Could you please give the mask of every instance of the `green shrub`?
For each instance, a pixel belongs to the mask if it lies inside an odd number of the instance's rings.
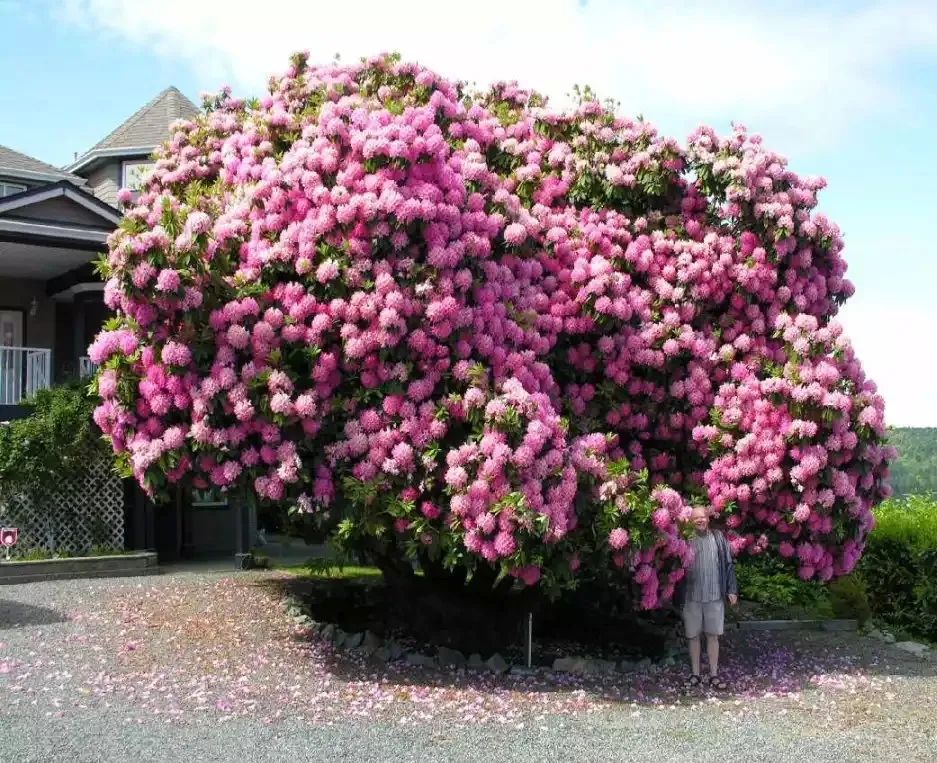
[[[99,458],[113,458],[92,418],[94,402],[87,394],[84,386],[76,382],[39,392],[25,403],[30,415],[0,427],[0,523],[20,525],[22,506],[47,508],[53,505],[53,494],[62,481],[83,473],[90,461]],[[93,545],[100,545],[108,540],[109,528],[96,517],[84,515],[79,521],[90,522]],[[56,506],[56,512],[45,512],[50,524],[64,526],[79,520],[67,507]],[[29,549],[20,549],[17,558],[24,558]]]
[[[855,619],[862,625],[871,617],[871,609],[869,604],[865,582],[859,575],[853,574],[832,581],[829,586],[829,592],[830,604],[836,618]]]
[[[255,552],[251,552],[250,567],[252,569],[271,569],[271,562],[268,556]]]
[[[24,405],[30,409],[30,415],[0,427],[0,502],[12,496],[41,494],[59,484],[61,480],[80,473],[87,463],[90,454],[108,452],[100,433],[92,419],[94,402],[87,394],[84,386],[76,382],[40,391]]]
[[[88,557],[105,556],[115,556],[128,554],[133,552],[121,550],[115,550],[109,547],[96,546],[91,548],[85,553],[79,554],[62,551],[58,551],[52,552],[43,548],[33,548],[25,550],[18,550],[14,552],[16,561],[30,561]]]
[[[821,584],[814,582],[806,582],[797,577],[791,567],[778,558],[767,555],[752,557],[742,557],[735,562],[740,595],[743,599],[760,604],[763,612],[775,616],[790,614],[792,609],[806,610],[819,615],[830,614],[826,590]]]
[[[35,548],[22,551],[16,553],[15,560],[20,561],[33,561],[48,560],[62,558],[68,558],[72,555],[64,552],[58,553],[53,553],[45,549],[39,548]]]
[[[873,614],[895,627],[924,638],[937,641],[937,500],[926,496],[888,500],[875,510],[877,525],[871,536],[859,567],[868,589],[868,598]]]

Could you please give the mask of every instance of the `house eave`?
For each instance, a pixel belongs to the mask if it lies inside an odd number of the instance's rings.
[[[112,158],[149,156],[156,150],[156,146],[137,146],[135,147],[121,147],[106,149],[93,149],[82,156],[73,163],[63,170],[70,173],[75,173],[81,170],[87,170],[100,161]]]
[[[63,177],[63,174],[50,173],[4,166],[0,166],[0,175],[7,177],[17,178],[29,181],[55,182],[64,181],[69,182],[79,187],[85,185],[87,180],[79,176],[69,177]],[[65,170],[62,172],[69,172]]]
[[[85,249],[93,251],[104,251],[110,232],[70,225],[33,222],[17,219],[0,218],[0,241],[10,241],[22,243],[51,245]]]
[[[47,283],[46,292],[48,297],[58,302],[69,302],[73,301],[76,295],[88,293],[103,293],[105,286],[104,282],[87,281],[83,281],[67,287],[59,288],[58,284],[54,282],[58,279],[51,279]]]
[[[76,295],[91,292],[103,292],[105,284],[97,274],[95,264],[89,261],[70,270],[46,280],[46,295],[57,301],[72,301]]]

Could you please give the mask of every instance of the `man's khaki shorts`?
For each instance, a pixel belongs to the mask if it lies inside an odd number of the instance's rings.
[[[683,618],[687,638],[697,638],[701,632],[711,635],[722,635],[724,631],[724,604],[722,600],[707,602],[686,601],[683,610]]]

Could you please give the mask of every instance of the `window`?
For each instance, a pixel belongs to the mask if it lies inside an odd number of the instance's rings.
[[[202,490],[196,489],[192,489],[192,506],[195,508],[228,508],[228,499],[226,494],[217,488],[210,487]]]
[[[19,309],[4,309],[0,311],[0,347],[19,347],[23,346],[24,334],[24,311]]]
[[[141,190],[149,174],[154,167],[154,163],[148,160],[140,161],[124,162],[123,166],[122,187],[137,192]]]
[[[27,186],[23,184],[13,183],[5,181],[0,181],[0,198],[20,193],[27,190]]]

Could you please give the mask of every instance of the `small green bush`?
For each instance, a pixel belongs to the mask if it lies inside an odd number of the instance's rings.
[[[829,586],[829,592],[830,602],[833,613],[837,618],[854,619],[861,625],[865,624],[871,616],[871,610],[867,594],[866,585],[860,576],[854,574],[832,581]]]
[[[870,536],[865,553],[860,564],[860,571],[867,587],[869,603],[873,614],[896,628],[930,640],[937,640],[937,499],[917,496],[886,501],[876,509],[876,527]]]
[[[740,594],[743,599],[760,604],[763,613],[773,616],[793,614],[792,610],[801,610],[820,616],[827,616],[829,612],[828,598],[824,586],[815,582],[805,582],[795,575],[791,567],[777,557],[764,555],[753,557],[742,557],[736,561],[736,570]]]
[[[85,553],[74,553],[63,551],[58,551],[52,552],[42,548],[34,548],[23,550],[14,550],[10,558],[19,561],[30,561],[60,559],[105,556],[112,556],[123,555],[133,553],[132,551],[119,550],[115,550],[109,547],[96,546],[91,548]]]
[[[38,392],[24,404],[30,411],[27,417],[0,426],[0,523],[21,526],[23,505],[45,508],[52,506],[55,491],[62,481],[83,473],[90,461],[101,458],[111,459],[110,452],[92,418],[94,403],[81,383],[75,382]],[[68,507],[58,507],[55,512],[45,512],[49,523],[62,527],[78,521],[89,522],[93,544],[99,546],[106,542],[110,533],[107,525],[97,516],[76,517]],[[21,549],[16,558],[24,558],[29,549]],[[57,548],[52,556],[61,556]]]
[[[251,569],[271,569],[271,562],[268,556],[252,551],[250,565]]]
[[[53,553],[45,549],[39,548],[34,548],[19,552],[15,552],[14,560],[21,561],[35,561],[56,559],[63,558],[69,558],[71,555],[65,552]]]
[[[43,496],[66,478],[80,473],[86,466],[89,454],[108,452],[100,433],[92,419],[94,404],[83,386],[76,382],[40,391],[25,403],[31,415],[0,427],[0,504],[6,498],[23,494]]]

